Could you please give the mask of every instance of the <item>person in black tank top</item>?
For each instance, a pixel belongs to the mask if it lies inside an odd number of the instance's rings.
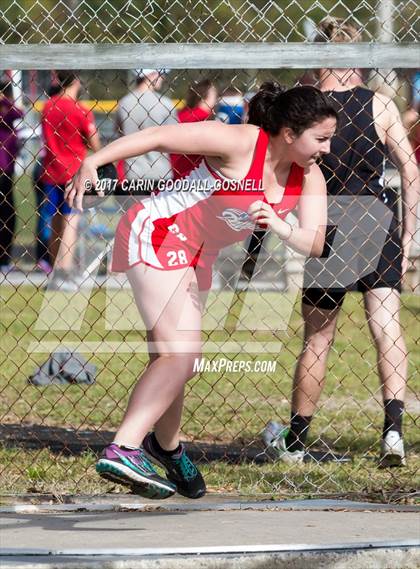
[[[320,165],[326,181],[329,200],[327,237],[322,259],[308,259],[305,265],[302,312],[305,323],[304,348],[298,360],[294,380],[290,429],[283,429],[272,443],[280,459],[287,462],[302,462],[308,429],[321,394],[326,372],[329,351],[333,343],[338,316],[347,290],[363,291],[366,314],[378,356],[378,371],[382,388],[385,417],[381,443],[380,466],[405,465],[405,458],[402,434],[402,421],[407,373],[407,351],[399,323],[401,280],[406,269],[410,245],[415,231],[415,210],[419,185],[418,171],[396,106],[389,98],[362,87],[360,79],[348,69],[324,70],[320,71],[320,87],[332,100],[339,115],[339,125],[331,146],[331,153],[323,157]],[[327,19],[321,23],[316,41],[358,41],[360,36],[355,28],[341,20]],[[396,193],[383,185],[383,174],[389,149],[398,166],[402,181],[403,217],[401,238]]]
[[[327,181],[329,195],[364,195],[369,194],[379,196],[383,189],[383,179],[385,163],[386,147],[380,139],[374,124],[373,111],[373,99],[375,95],[373,91],[357,86],[344,91],[327,91],[326,94],[332,99],[337,110],[340,114],[340,127],[339,131],[332,141],[331,153],[323,157],[320,167]]]

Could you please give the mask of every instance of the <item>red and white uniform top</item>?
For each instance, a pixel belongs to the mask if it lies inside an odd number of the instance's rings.
[[[251,204],[257,201],[267,201],[262,186],[263,169],[269,138],[268,133],[260,129],[251,166],[247,175],[239,183],[229,180],[210,167],[205,160],[185,178],[187,191],[164,190],[132,206],[123,216],[118,224],[113,254],[112,271],[124,272],[140,263],[162,270],[173,270],[191,266],[195,268],[200,289],[205,290],[211,287],[211,268],[220,250],[225,247],[244,240],[254,231],[256,225],[249,217],[247,212]],[[302,191],[304,169],[293,162],[281,202],[270,204],[281,219],[296,207]]]

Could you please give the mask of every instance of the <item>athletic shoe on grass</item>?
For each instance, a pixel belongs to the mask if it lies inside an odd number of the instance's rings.
[[[303,463],[305,451],[303,450],[289,451],[286,446],[286,438],[290,428],[270,422],[262,433],[262,437],[266,446],[266,452],[268,451],[269,455],[276,460],[280,460],[283,462],[290,464],[299,464]]]
[[[51,291],[70,292],[76,292],[80,290],[81,281],[79,277],[75,275],[68,271],[61,269],[56,269],[51,273],[51,277],[48,282],[46,286],[47,290]]]
[[[151,461],[165,469],[167,478],[176,485],[177,491],[179,494],[192,499],[197,499],[203,497],[206,492],[206,487],[204,479],[198,469],[190,459],[186,453],[184,445],[181,443],[179,452],[169,455],[163,454],[157,450],[152,433],[148,433],[143,442],[144,450]]]
[[[130,487],[134,493],[146,498],[155,499],[164,499],[173,495],[177,488],[170,482],[158,474],[148,460],[142,448],[131,450],[124,450],[114,443],[105,448],[101,456],[96,465],[96,471],[105,479]]]
[[[381,443],[381,450],[379,464],[381,468],[392,467],[396,467],[405,466],[406,464],[403,439],[398,431],[390,430],[382,440]]]

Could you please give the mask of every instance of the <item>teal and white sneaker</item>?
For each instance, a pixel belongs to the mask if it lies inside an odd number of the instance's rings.
[[[289,451],[286,446],[286,440],[289,430],[288,426],[281,425],[273,421],[270,421],[262,433],[263,440],[266,445],[266,451],[275,459],[290,464],[303,464],[305,454],[304,450]]]
[[[122,449],[117,445],[113,443],[105,448],[101,456],[96,465],[96,470],[100,476],[108,480],[130,487],[132,492],[146,498],[155,499],[164,499],[173,495],[176,490],[176,486],[166,479],[158,475],[144,453],[142,448],[131,450]]]
[[[403,439],[398,431],[390,430],[382,440],[381,443],[381,450],[380,454],[379,465],[381,468],[406,466],[406,462]]]

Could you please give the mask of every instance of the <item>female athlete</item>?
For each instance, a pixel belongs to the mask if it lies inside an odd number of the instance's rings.
[[[189,191],[164,190],[132,206],[121,219],[117,230],[113,258],[113,270],[126,272],[139,310],[147,329],[150,361],[132,392],[124,418],[112,444],[106,447],[97,465],[97,471],[104,477],[122,483],[144,497],[165,498],[177,491],[188,498],[199,498],[205,494],[205,483],[197,468],[188,457],[179,438],[185,383],[194,376],[193,365],[201,350],[201,319],[205,296],[211,285],[211,269],[220,249],[249,237],[256,225],[265,227],[296,250],[308,256],[319,256],[323,250],[327,210],[325,181],[316,161],[322,154],[329,152],[330,140],[336,129],[337,114],[327,98],[313,86],[299,87],[284,91],[277,83],[265,83],[250,102],[248,124],[236,125],[208,122],[153,127],[118,139],[85,159],[66,192],[68,204],[81,210],[85,188],[97,183],[97,168],[107,163],[122,160],[154,150],[166,153],[199,154],[205,157],[188,178]],[[291,226],[284,217],[298,205],[298,226]],[[164,467],[168,479],[158,475],[149,460]]]

